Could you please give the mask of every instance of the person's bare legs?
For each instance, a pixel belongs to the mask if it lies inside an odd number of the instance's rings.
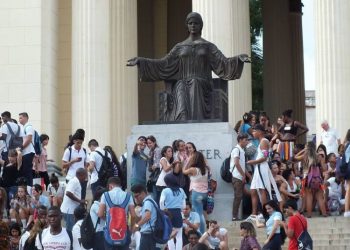
[[[258,201],[258,195],[257,190],[253,189],[251,191],[252,210],[252,214],[255,215],[257,215]]]
[[[306,215],[309,219],[310,218],[312,214],[313,196],[312,191],[308,188],[305,189],[305,194],[306,210]]]
[[[259,189],[260,196],[260,200],[263,207],[267,202],[267,191],[264,189]]]
[[[318,203],[319,207],[320,210],[323,216],[327,216],[327,214],[325,204],[324,194],[323,190],[318,190],[316,194],[316,199]]]

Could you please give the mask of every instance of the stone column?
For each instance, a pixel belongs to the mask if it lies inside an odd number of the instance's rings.
[[[268,0],[263,0],[263,16],[264,32],[263,36],[264,56],[264,109],[269,115],[272,121],[275,121],[278,116],[286,109],[294,109],[293,118],[305,124],[305,94],[304,81],[303,58],[302,29],[301,4],[301,0],[282,0],[278,1]]]
[[[86,132],[85,142],[93,138],[97,139],[101,145],[111,144],[111,127],[112,123],[111,100],[110,48],[110,18],[109,14],[110,0],[73,0],[72,11],[72,129],[83,128]]]
[[[203,19],[204,24],[202,34],[203,38],[217,45],[218,48],[224,53],[226,57],[229,57],[244,53],[250,55],[251,51],[250,36],[249,2],[245,0],[222,0],[218,1],[210,0],[192,0],[193,10],[201,14]],[[245,64],[241,79],[228,82],[228,96],[229,123],[233,126],[237,121],[241,119],[244,112],[251,110],[252,106],[251,73],[251,68],[250,64]]]
[[[116,146],[116,150],[118,154],[125,152],[126,141],[127,137],[131,132],[131,127],[138,124],[138,90],[137,67],[126,67],[127,60],[133,57],[137,56],[137,0],[110,0],[111,27],[110,31],[111,37],[111,82],[112,80],[111,91],[112,95],[111,102],[111,113],[109,114],[111,119],[111,136],[113,140],[113,146]]]
[[[314,1],[314,5],[315,17],[314,21],[315,31],[315,59],[316,103],[316,121],[317,135],[319,136],[321,131],[320,124],[323,119],[328,119],[330,126],[338,130],[343,140],[348,129],[349,129],[350,119],[348,107],[350,107],[350,100],[349,96],[350,90],[350,60],[348,47],[350,43],[350,37],[349,33],[350,27],[350,21],[349,17],[350,7],[350,2],[346,0],[329,0],[327,1]]]

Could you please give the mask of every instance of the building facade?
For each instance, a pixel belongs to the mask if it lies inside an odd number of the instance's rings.
[[[86,129],[86,140],[96,138],[103,145],[112,145],[119,154],[124,151],[126,140],[132,126],[144,122],[157,120],[158,92],[164,88],[163,82],[147,83],[139,82],[136,68],[126,67],[126,61],[135,56],[158,58],[164,56],[176,43],[185,39],[187,35],[185,16],[192,11],[200,12],[204,22],[202,37],[216,44],[227,57],[243,53],[250,54],[249,0],[36,0],[0,0],[0,89],[3,94],[0,103],[1,110],[9,110],[16,119],[17,114],[24,111],[29,113],[31,122],[37,130],[50,135],[49,153],[59,161],[69,135],[78,128]],[[291,108],[295,110],[295,119],[305,122],[305,106],[301,12],[301,0],[263,0],[264,46],[264,107],[274,120],[284,109]],[[348,38],[346,30],[350,23],[345,14],[350,7],[346,0],[340,0],[345,8],[334,5],[334,1],[316,1],[316,20],[319,24],[315,34],[323,38],[315,45],[319,58],[317,67],[319,74],[316,96],[318,110],[316,120],[327,119],[344,133],[350,118],[341,115],[343,106],[339,106],[342,100],[349,104],[345,97],[350,85],[345,83],[350,76],[346,68],[350,65],[349,57],[344,56]],[[251,110],[251,65],[246,65],[241,79],[228,83],[228,120],[233,125],[244,112]],[[325,12],[330,22],[318,21]],[[331,29],[332,25],[339,25],[340,29]],[[336,68],[340,61],[343,66]]]

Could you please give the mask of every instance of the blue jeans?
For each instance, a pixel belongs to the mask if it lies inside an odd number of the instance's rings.
[[[192,190],[191,200],[192,204],[193,211],[197,212],[199,214],[200,220],[200,232],[203,234],[205,232],[206,228],[206,224],[203,212],[204,211],[204,207],[206,207],[207,201],[207,193],[200,193]]]
[[[152,233],[141,233],[140,245],[140,249],[145,250],[155,250],[156,248],[156,243],[153,237]]]
[[[66,225],[66,229],[69,231],[72,231],[72,229],[74,225],[75,221],[74,214],[69,214],[63,213],[63,217],[65,221]]]

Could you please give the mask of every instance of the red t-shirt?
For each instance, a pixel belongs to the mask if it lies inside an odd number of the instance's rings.
[[[294,235],[293,238],[290,239],[289,244],[288,250],[298,250],[298,246],[297,239],[304,230],[307,229],[307,220],[302,216],[298,213],[299,214],[294,215],[289,218],[288,227],[288,229],[290,229],[294,231]]]

